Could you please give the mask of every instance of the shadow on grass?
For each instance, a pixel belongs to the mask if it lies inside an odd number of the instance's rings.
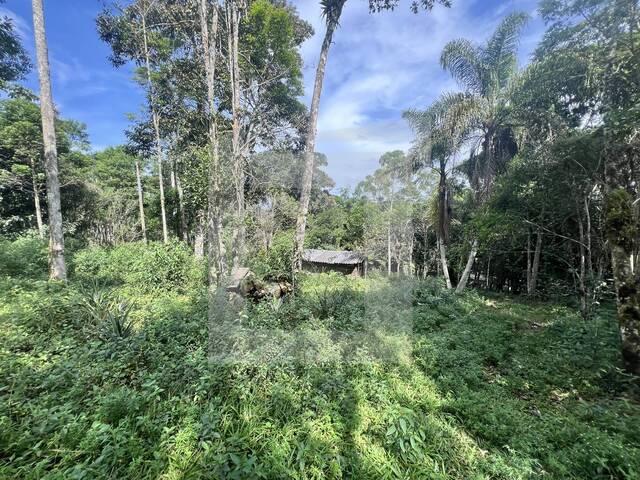
[[[225,343],[225,361],[211,363],[207,355],[208,332],[206,298],[186,299],[168,295],[139,302],[142,327],[126,341],[106,342],[86,337],[73,323],[37,329],[37,317],[27,322],[17,314],[3,314],[1,370],[16,380],[0,392],[0,454],[0,476],[11,478],[81,477],[100,478],[421,478],[444,479],[491,478],[638,478],[640,415],[633,383],[619,371],[615,326],[606,311],[587,326],[572,311],[549,304],[527,304],[505,298],[484,298],[472,292],[459,298],[433,284],[372,279],[347,285],[344,279],[312,277],[301,295],[288,305],[250,307],[227,318],[245,343]],[[9,312],[18,312],[16,298],[7,299]],[[283,337],[261,335],[277,330]],[[64,314],[73,318],[73,308]]]

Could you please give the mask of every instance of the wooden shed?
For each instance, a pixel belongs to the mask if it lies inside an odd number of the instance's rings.
[[[365,275],[366,263],[366,258],[361,253],[350,251],[341,251],[310,249],[303,250],[302,263],[303,270],[313,272],[324,272],[335,271],[346,275],[355,276],[361,276]]]

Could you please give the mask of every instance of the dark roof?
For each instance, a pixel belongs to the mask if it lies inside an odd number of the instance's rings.
[[[302,259],[307,262],[314,263],[332,264],[355,265],[363,262],[365,258],[363,255],[357,252],[347,251],[338,251],[311,249],[307,249],[303,251]]]

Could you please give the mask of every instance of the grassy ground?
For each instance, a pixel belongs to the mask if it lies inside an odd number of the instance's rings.
[[[200,290],[144,292],[123,283],[115,290],[136,304],[130,314],[135,327],[118,337],[108,324],[100,324],[86,303],[96,293],[77,280],[65,288],[39,280],[8,276],[0,282],[0,478],[164,478],[298,478],[551,479],[640,478],[640,408],[637,382],[621,373],[614,318],[608,307],[586,324],[571,308],[470,292],[460,298],[442,290],[436,282],[388,281],[380,278],[352,283],[341,277],[321,275],[304,279],[300,295],[287,303],[249,307],[230,320],[251,329],[304,332],[304,351],[314,350],[315,354],[283,360],[229,361],[208,366],[206,307]],[[354,339],[369,341],[366,348],[358,349]]]

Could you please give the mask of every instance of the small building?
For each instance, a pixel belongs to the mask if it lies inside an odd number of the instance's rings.
[[[366,274],[366,260],[365,256],[357,252],[349,251],[339,251],[312,249],[307,249],[303,251],[302,260],[302,266],[303,270],[311,272],[324,272],[335,271],[347,275],[359,277]]]

